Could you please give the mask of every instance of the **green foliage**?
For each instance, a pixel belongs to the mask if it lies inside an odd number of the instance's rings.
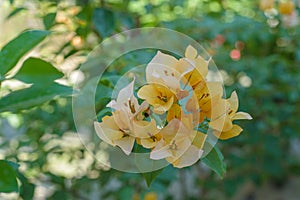
[[[215,172],[219,175],[219,177],[223,179],[226,171],[226,166],[224,162],[224,158],[221,152],[217,146],[213,146],[208,142],[204,144],[207,145],[203,148],[205,149],[209,148],[208,149],[212,148],[210,152],[202,159],[203,163],[204,163]]]
[[[55,190],[49,195],[48,199],[115,199],[124,198],[131,199],[135,194],[142,199],[148,192],[155,192],[163,199],[174,199],[179,194],[184,193],[182,188],[192,188],[188,191],[201,191],[201,195],[186,191],[184,198],[191,199],[199,199],[199,195],[204,199],[232,199],[240,188],[246,183],[252,182],[257,190],[269,182],[278,185],[288,185],[290,177],[298,177],[300,162],[296,146],[299,146],[300,90],[299,82],[300,46],[300,26],[290,27],[284,26],[282,14],[271,17],[258,10],[258,1],[240,1],[236,0],[216,1],[125,1],[76,1],[76,5],[71,5],[64,1],[48,1],[40,0],[30,3],[41,9],[36,16],[41,16],[46,30],[57,31],[42,45],[39,58],[29,58],[24,62],[16,75],[12,77],[8,76],[8,72],[13,69],[22,57],[49,35],[49,31],[25,31],[2,48],[0,55],[0,77],[1,83],[0,112],[0,137],[1,153],[5,158],[26,166],[26,170],[20,173],[5,161],[1,161],[1,170],[8,167],[13,176],[11,180],[15,187],[5,182],[8,177],[0,178],[0,185],[5,186],[7,191],[17,191],[16,176],[21,183],[20,196],[24,199],[33,199],[35,187],[48,184]],[[179,171],[169,166],[162,171],[139,174],[128,174],[109,170],[94,160],[90,161],[84,146],[75,146],[76,137],[71,137],[75,129],[72,118],[71,102],[68,96],[72,91],[69,87],[57,84],[54,80],[69,77],[56,70],[53,66],[80,56],[86,56],[98,43],[117,32],[147,26],[156,26],[168,28],[187,34],[204,46],[213,57],[214,61],[223,74],[227,94],[236,89],[241,103],[240,110],[249,112],[255,119],[249,123],[240,122],[244,130],[240,136],[229,141],[221,142],[201,161],[215,172],[208,171],[199,164],[186,170],[192,177],[191,184],[185,185],[188,177],[179,180]],[[150,52],[146,50],[128,54],[123,56],[110,66],[109,71],[100,83],[95,97],[97,113],[99,120],[111,111],[105,107],[111,96],[112,91],[119,78],[134,66],[147,63],[153,56],[154,51]],[[31,11],[29,4],[20,5],[17,1],[10,0],[12,6],[6,20],[13,20],[20,15]],[[14,91],[4,89],[4,81],[14,78],[34,85],[28,88]],[[230,52],[235,49],[240,51],[241,57],[236,60],[231,58]],[[76,165],[80,168],[76,171],[68,174]],[[51,162],[59,162],[54,170]],[[58,170],[60,166],[68,168],[62,172]],[[229,172],[224,176],[225,167],[224,161]],[[150,188],[143,182],[143,175]],[[182,189],[174,191],[176,185]],[[219,175],[222,179],[216,178],[215,174]],[[279,23],[272,27],[272,22]],[[58,46],[52,53],[53,46]],[[58,40],[59,36],[66,40]],[[225,158],[220,154],[219,147]],[[46,62],[40,58],[47,58]],[[55,161],[50,160],[57,157]]]
[[[46,30],[49,30],[55,23],[56,13],[49,13],[43,17],[43,22]]]
[[[24,61],[24,62],[21,68],[18,72],[16,76],[13,77],[16,78],[26,83],[32,83],[41,87],[43,86],[44,87],[50,84],[55,80],[62,77],[63,73],[59,72],[53,65],[45,61],[38,58],[34,58],[32,57]]]
[[[72,89],[68,87],[54,83],[50,84],[52,85],[47,85],[42,87],[40,86],[35,86],[35,85],[29,88],[19,90],[9,94],[0,99],[0,112],[4,112],[9,111],[14,112],[18,112],[25,109],[29,109],[36,106],[40,105],[48,101],[53,99],[55,97],[60,95],[65,96],[69,95],[72,93]]]
[[[111,35],[114,29],[115,19],[114,21],[114,16],[113,12],[107,9],[101,8],[97,8],[94,10],[93,23],[94,25],[96,30],[100,35],[103,39],[104,38],[108,36]]]
[[[16,65],[20,58],[26,54],[28,52],[35,46],[41,42],[49,33],[50,32],[46,31],[30,30],[32,31],[27,31],[22,33],[7,44],[4,46],[0,52],[0,80],[2,80],[5,78],[5,74]]]
[[[15,170],[8,162],[4,160],[0,160],[0,169],[1,167],[0,174],[0,192],[6,192],[4,193],[14,192],[18,192],[18,186],[16,174]]]

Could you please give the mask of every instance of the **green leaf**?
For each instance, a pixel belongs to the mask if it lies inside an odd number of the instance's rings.
[[[102,84],[99,84],[96,90],[95,99],[96,102],[100,101],[104,98],[111,98],[112,96],[113,88],[106,86]]]
[[[49,30],[55,23],[56,13],[49,13],[43,17],[43,23],[45,27],[46,30]]]
[[[223,178],[226,171],[226,166],[224,162],[224,158],[221,152],[218,148],[217,146],[212,147],[212,145],[208,142],[206,142],[204,148],[204,150],[208,148],[208,149],[212,148],[211,150],[202,160],[206,165],[219,175],[220,178]]]
[[[22,7],[18,7],[16,8],[11,12],[9,14],[6,18],[7,20],[14,16],[20,12],[24,10],[27,10],[27,8]]]
[[[37,106],[38,106],[50,100],[59,95],[62,96],[68,95],[72,94],[72,88],[68,87],[54,83],[51,85],[46,86],[48,87],[41,87],[34,85],[32,87],[12,92],[9,94],[0,99],[0,112],[4,112],[9,111],[14,112],[18,112],[22,110],[31,108]]]
[[[0,192],[8,193],[13,192],[18,192],[18,185],[17,180],[16,173],[14,169],[8,162],[4,160],[0,160]]]
[[[35,186],[33,185],[35,184],[30,183],[26,177],[22,174],[19,171],[17,174],[18,179],[20,180],[22,184],[21,184],[19,193],[23,200],[29,200],[33,199]]]
[[[136,153],[135,155],[135,159],[136,165],[139,170],[144,178],[146,182],[148,187],[150,187],[151,184],[155,179],[163,170],[167,165],[165,160],[153,160],[149,158],[149,150],[144,148],[141,146],[137,144],[135,144],[134,151]]]
[[[144,178],[146,182],[148,187],[150,187],[152,182],[153,182],[158,175],[162,172],[164,168],[154,171],[146,173],[142,173],[142,175]]]
[[[0,81],[4,79],[4,75],[11,69],[15,66],[21,57],[23,56],[44,39],[49,33],[48,31],[35,30],[31,30],[22,33],[5,45],[0,52]]]
[[[53,65],[45,61],[38,58],[35,58],[31,57],[24,62],[21,68],[15,77],[16,78],[24,82],[29,83],[33,83],[45,85],[51,83],[55,80],[62,77],[63,73],[59,72]]]
[[[104,38],[110,35],[111,35],[114,30],[115,24],[114,13],[111,11],[107,9],[101,8],[96,8],[94,11],[93,20],[93,24],[95,28],[95,30],[99,33],[102,38]]]

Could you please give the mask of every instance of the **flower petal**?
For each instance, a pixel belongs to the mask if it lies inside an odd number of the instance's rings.
[[[122,89],[120,91],[117,98],[117,103],[120,104],[128,103],[128,100],[131,99],[132,95],[133,96],[134,83],[134,79],[132,82]]]
[[[115,144],[121,148],[126,155],[129,155],[131,152],[133,148],[134,144],[135,138],[130,136],[125,136],[127,137],[124,137],[120,139],[114,141]]]
[[[236,91],[233,91],[229,99],[226,100],[230,103],[230,108],[233,112],[231,113],[236,113],[238,109],[239,104],[238,99],[238,97]]]
[[[180,119],[181,117],[181,113],[182,111],[181,107],[177,104],[173,104],[169,110],[166,117],[167,121],[170,121],[175,118]]]
[[[200,159],[203,153],[203,150],[197,148],[196,146],[192,145],[184,152],[184,153],[181,157],[174,162],[172,163],[174,167],[179,168],[181,168],[193,165],[194,164]]]
[[[232,120],[236,120],[245,119],[251,120],[252,119],[251,115],[245,112],[238,112],[233,116]]]
[[[102,124],[103,126],[103,121],[102,123],[96,122],[94,122],[94,126],[97,134],[100,138],[100,139],[109,144],[113,146],[115,146],[113,140],[121,138],[123,135],[123,133],[122,132],[118,130],[110,129],[104,126],[101,127]]]
[[[158,160],[168,157],[172,155],[170,151],[169,150],[169,145],[166,144],[164,140],[160,140],[155,147],[151,152],[150,155],[150,159],[157,160]]]
[[[225,115],[221,117],[219,117],[219,118],[215,120],[210,122],[209,125],[212,128],[218,131],[228,131],[233,128],[231,127],[233,126],[232,123],[231,119],[226,115]]]
[[[230,139],[230,138],[238,136],[243,130],[240,126],[236,125],[233,125],[232,129],[226,132],[222,132],[220,136],[219,135],[219,139],[223,140]]]
[[[207,137],[207,135],[199,131],[197,131],[196,136],[190,139],[192,139],[192,144],[198,148],[198,149],[202,149],[204,145],[205,141]]]
[[[185,57],[192,59],[195,59],[197,57],[198,53],[197,51],[193,46],[189,45],[186,49],[185,53]]]

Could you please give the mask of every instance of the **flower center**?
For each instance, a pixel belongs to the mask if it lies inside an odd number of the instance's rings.
[[[167,102],[168,101],[167,96],[163,96],[161,93],[159,96],[157,96],[158,99],[164,102]]]

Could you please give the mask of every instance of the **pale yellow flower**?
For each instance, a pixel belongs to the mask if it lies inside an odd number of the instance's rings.
[[[180,62],[181,66],[186,66],[184,67],[185,71],[184,72],[182,71],[180,72],[184,75],[181,77],[181,81],[185,84],[189,84],[192,88],[195,88],[199,83],[204,82],[208,72],[208,65],[210,61],[210,58],[209,60],[205,60],[202,56],[198,55],[198,53],[196,49],[190,45],[186,48],[185,54],[185,58],[180,59]]]
[[[158,52],[146,67],[146,79],[149,84],[157,84],[165,86],[174,91],[175,91],[180,88],[180,84],[179,80],[180,74],[176,69],[176,67],[178,64],[178,60],[172,56],[162,53],[159,50]]]
[[[146,79],[149,84],[156,84],[161,85],[169,89],[174,93],[178,100],[179,99],[183,98],[188,95],[188,92],[180,88],[180,81],[182,77],[182,74],[186,73],[187,71],[191,70],[191,68],[190,64],[185,61],[184,62],[180,61],[179,61],[174,57],[163,53],[159,51],[158,52],[146,67]]]
[[[161,131],[157,128],[155,120],[152,119],[150,122],[146,121],[140,121],[136,123],[135,124],[135,134],[137,137],[138,143],[144,147],[147,148],[151,148],[155,147],[158,141],[162,138],[160,133],[158,132]]]
[[[108,103],[107,107],[110,107],[117,111],[123,111],[119,113],[122,115],[121,119],[123,119],[124,115],[128,114],[128,120],[132,121],[134,117],[138,120],[142,120],[144,117],[141,113],[146,110],[149,106],[147,102],[143,102],[140,106],[138,103],[137,99],[134,95],[134,79],[131,83],[122,89],[120,91],[118,95],[116,100],[113,100]],[[116,121],[117,123],[121,123],[123,122],[119,122],[117,118]]]
[[[137,94],[139,98],[143,99],[148,103],[154,107],[153,112],[157,113],[158,114],[162,114],[169,110],[170,108],[176,100],[176,98],[173,92],[168,88],[162,85],[156,84],[148,84],[150,85],[145,85],[139,89],[138,93]]]
[[[147,131],[150,127],[150,122],[142,121],[144,117],[142,113],[144,110],[148,109],[149,106],[147,102],[144,102],[140,105],[139,105],[136,97],[135,97],[133,92],[134,88],[134,80],[131,83],[122,89],[120,91],[116,100],[112,100],[107,106],[114,109],[113,115],[104,117],[101,123],[95,122],[96,131],[99,137],[104,141],[109,144],[114,146],[117,145],[123,150],[125,154],[129,155],[133,147],[135,139],[137,134],[143,130]]]
[[[201,144],[197,146],[193,144],[193,140],[190,139],[193,134],[193,132],[197,133],[197,131],[191,130],[185,127],[183,123],[175,118],[169,122],[167,126],[163,128],[160,132],[162,138],[157,144],[150,154],[150,158],[155,160],[164,159],[164,158],[175,167],[180,168],[192,165],[199,160],[203,152]],[[195,137],[191,138],[194,139]]]
[[[169,110],[167,114],[166,119],[168,122],[175,118],[180,119],[181,117],[182,109],[179,104],[176,103],[172,105]]]
[[[127,156],[131,153],[134,144],[135,138],[131,135],[129,130],[125,130],[120,128],[116,123],[113,116],[106,116],[102,118],[102,122],[101,123],[97,122],[94,122],[94,124],[96,132],[100,138],[101,139],[105,142],[113,146],[119,146]]]
[[[247,119],[249,120],[253,118],[247,113],[243,112],[237,112],[238,108],[238,97],[235,91],[234,91],[229,99],[226,100],[227,105],[225,105],[226,107],[226,113],[215,118],[214,117],[210,123],[209,122],[210,127],[216,130],[215,135],[216,135],[221,139],[228,139],[235,136],[239,135],[242,131],[242,128],[237,125],[232,124],[233,119],[234,120]]]
[[[218,82],[206,82],[203,84],[198,84],[193,91],[193,95],[188,101],[186,107],[187,111],[195,114],[198,113],[199,115],[199,122],[203,121],[205,117],[207,118],[211,118],[215,116],[219,116],[219,115],[224,113],[225,112],[225,108],[221,102],[221,98],[223,94],[223,90],[222,83]],[[218,104],[222,104],[222,106],[217,106]]]

